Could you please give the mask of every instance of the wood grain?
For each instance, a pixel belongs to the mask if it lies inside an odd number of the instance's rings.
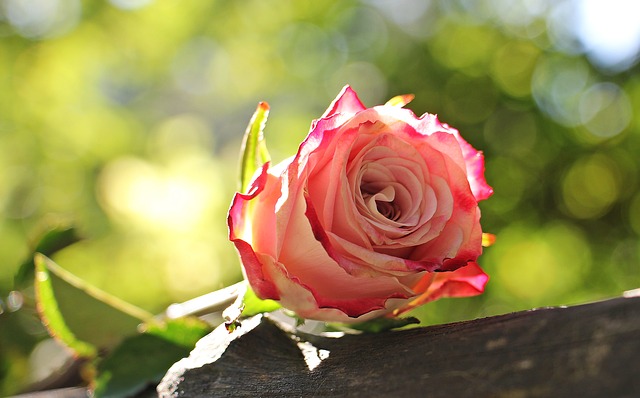
[[[157,390],[161,397],[210,397],[221,396],[282,397],[286,396],[423,397],[490,397],[513,398],[540,397],[640,397],[640,297],[615,299],[573,307],[539,309],[457,323],[376,334],[348,335],[338,338],[289,334],[266,317],[258,316],[244,321],[241,327],[230,335],[221,327],[201,340],[190,356],[176,363],[166,375]],[[305,361],[304,350],[315,362],[312,371]]]

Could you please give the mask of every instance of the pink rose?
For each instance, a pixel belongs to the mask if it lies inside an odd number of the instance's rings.
[[[482,154],[465,141],[455,129],[440,123],[435,115],[426,114],[419,118],[411,111],[400,107],[410,101],[405,97],[397,97],[396,104],[365,108],[351,88],[346,86],[321,118],[313,122],[309,133],[295,156],[275,166],[266,163],[253,180],[248,193],[235,195],[229,213],[230,238],[240,255],[246,277],[257,295],[264,299],[274,299],[303,318],[327,321],[358,322],[391,313],[398,314],[421,304],[443,297],[470,296],[482,293],[488,277],[475,262],[482,252],[482,234],[478,201],[488,198],[493,192],[484,179],[484,160]]]

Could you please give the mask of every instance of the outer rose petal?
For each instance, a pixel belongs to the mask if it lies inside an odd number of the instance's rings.
[[[363,322],[386,314],[406,303],[406,300],[390,299],[386,301],[386,306],[373,308],[360,316],[350,316],[342,310],[332,307],[324,307],[318,304],[315,298],[311,292],[291,278],[286,272],[283,265],[275,262],[267,262],[265,265],[265,272],[274,282],[278,289],[284,292],[280,301],[283,307],[294,310],[298,316],[309,319],[331,322],[341,322],[348,323]]]
[[[396,312],[398,314],[403,313],[423,304],[445,297],[466,297],[478,295],[484,292],[485,285],[488,281],[489,277],[475,262],[470,262],[465,266],[450,272],[442,272],[427,274],[418,282],[413,289],[417,292],[423,291],[419,296],[411,301],[407,306]]]
[[[457,129],[452,128],[446,124],[441,124],[436,115],[426,114],[420,118],[420,124],[418,128],[422,131],[426,131],[430,134],[437,131],[443,131],[451,134],[458,140],[465,162],[470,186],[474,195],[478,201],[486,199],[493,194],[493,189],[488,185],[484,176],[484,158],[482,152],[474,149],[467,141],[462,138]]]
[[[346,85],[343,88],[336,98],[330,105],[321,118],[328,118],[336,114],[343,114],[348,117],[350,117],[361,111],[367,109],[362,103],[355,92],[350,86]]]
[[[274,284],[263,271],[262,264],[259,259],[250,243],[251,239],[250,216],[248,213],[248,203],[259,195],[264,189],[267,183],[268,177],[267,170],[269,165],[267,162],[263,167],[261,172],[253,182],[248,194],[242,194],[238,193],[234,196],[228,217],[229,234],[229,238],[234,244],[240,256],[243,266],[243,270],[252,287],[258,296],[264,299],[273,299],[278,300],[280,296]]]

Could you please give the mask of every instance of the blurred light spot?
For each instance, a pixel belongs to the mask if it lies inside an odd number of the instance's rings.
[[[284,29],[279,40],[280,46],[280,54],[287,68],[294,74],[300,77],[312,77],[321,72],[329,60],[330,54],[330,41],[328,35],[318,26],[307,23],[300,23],[290,25]]]
[[[386,102],[387,98],[387,83],[384,74],[373,64],[365,62],[357,62],[346,65],[335,72],[329,81],[327,87],[327,91],[330,96],[334,96],[345,84],[349,84],[357,91],[360,98],[365,104],[378,104]]]
[[[572,4],[577,10],[577,19],[575,28],[577,36],[584,46],[590,59],[597,65],[617,72],[625,70],[637,62],[640,48],[640,2],[632,0],[610,0],[606,1],[598,0],[573,0]]]
[[[4,220],[0,221],[0,235],[2,238],[2,242],[0,245],[0,257],[5,265],[0,268],[0,286],[13,286],[14,277],[17,270],[17,265],[22,263],[24,259],[32,253],[33,249],[29,244],[28,239],[25,239],[23,227],[21,222],[16,223],[9,220],[9,215],[0,208],[0,213],[2,213]]]
[[[640,235],[640,192],[634,196],[629,205],[629,223],[632,228],[636,234]]]
[[[195,227],[201,220],[206,210],[221,203],[221,198],[218,194],[219,183],[216,179],[217,175],[213,172],[215,165],[200,161],[195,157],[187,157],[186,163],[177,162],[171,166],[163,169],[141,160],[133,158],[123,158],[109,164],[100,175],[99,184],[99,193],[107,210],[131,220],[144,227],[154,229],[187,231]]]
[[[391,2],[384,0],[368,0],[367,2],[380,10],[381,14],[385,17],[390,20],[399,28],[410,35],[419,38],[426,38],[431,36],[437,29],[437,20],[440,14],[435,11],[434,1],[428,0],[398,0]]]
[[[613,291],[617,293],[621,291],[640,286],[640,274],[638,271],[638,265],[640,262],[640,243],[637,237],[630,234],[628,238],[623,238],[617,242],[608,240],[608,246],[613,245],[608,261],[601,266],[613,271],[609,275],[612,281],[615,281],[617,286]]]
[[[544,15],[548,7],[548,2],[545,0],[525,0],[521,1],[503,0],[493,0],[486,3],[486,6],[492,8],[494,13],[503,24],[514,26],[526,26],[531,24],[538,18]]]
[[[516,161],[508,158],[498,156],[487,158],[486,173],[486,177],[493,187],[495,192],[490,201],[483,204],[483,206],[499,214],[503,214],[515,208],[519,203],[528,184],[532,174],[522,169]]]
[[[594,155],[589,157],[583,158],[574,163],[564,177],[562,184],[562,197],[567,212],[574,217],[583,219],[596,218],[605,214],[619,197],[621,180],[619,171],[615,163],[605,156],[601,155]]]
[[[35,277],[37,281],[43,282],[48,280],[49,278],[48,274],[46,272],[40,271],[38,272],[36,272]]]
[[[6,306],[7,304],[7,308],[10,312],[14,312],[17,311],[21,308],[24,303],[24,298],[22,294],[18,291],[11,291],[8,296]]]
[[[174,157],[179,153],[210,153],[213,146],[213,135],[209,126],[206,120],[196,114],[182,114],[170,118],[162,122],[153,132],[149,140],[149,147],[154,156],[167,159]]]
[[[453,120],[469,124],[476,123],[483,121],[493,112],[497,101],[497,91],[491,81],[487,78],[470,78],[460,74],[456,74],[447,81],[445,89],[446,94],[445,101],[446,116],[453,124]]]
[[[78,22],[81,15],[81,3],[77,0],[6,0],[1,3],[4,9],[4,13],[9,22],[17,31],[21,35],[28,38],[36,38],[57,36],[65,33],[71,30]]]
[[[218,47],[213,41],[207,38],[197,37],[192,39],[180,48],[173,60],[171,67],[173,77],[178,87],[188,93],[193,94],[206,94],[212,90],[216,75],[219,74],[218,78],[223,78],[227,75],[228,69],[228,56],[223,48]],[[211,70],[215,68],[215,73]]]
[[[166,256],[162,275],[167,289],[176,300],[183,300],[187,298],[191,298],[199,292],[210,290],[214,287],[223,285],[230,272],[224,269],[222,259],[217,255],[218,247],[209,241],[187,240],[179,240],[173,242]],[[220,237],[217,241],[222,243],[224,238]]]
[[[534,71],[532,82],[532,94],[538,106],[556,121],[566,126],[577,126],[580,122],[579,104],[583,93],[589,85],[591,78],[588,65],[581,59],[577,58],[573,59],[560,56],[551,56],[540,59]]]
[[[529,43],[513,41],[508,43],[503,46],[495,53],[491,67],[492,74],[496,82],[501,89],[508,94],[517,97],[521,97],[528,96],[531,91],[531,78],[538,57],[540,52],[536,47]]]
[[[480,25],[478,26],[463,25],[450,23],[441,27],[440,34],[436,35],[432,41],[432,47],[436,60],[454,69],[462,70],[466,73],[472,75],[480,75],[486,73],[486,66],[493,57],[495,52],[495,48],[499,43],[499,38],[496,31]]]
[[[9,172],[15,172],[16,178],[15,186],[11,187],[4,210],[4,216],[8,218],[19,219],[23,219],[32,216],[39,209],[42,204],[42,186],[33,186],[30,182],[38,180],[38,176],[33,174],[35,170],[21,167],[10,167]]]
[[[610,83],[600,83],[594,85],[583,94],[580,100],[580,115],[581,123],[595,136],[608,138],[617,135],[622,131],[630,124],[632,113],[630,102],[626,94],[616,84]]]
[[[536,117],[531,112],[524,112],[505,109],[501,109],[491,114],[491,115],[485,124],[484,131],[485,140],[493,149],[494,147],[499,153],[529,156],[535,145],[538,133],[538,129]]]
[[[343,36],[346,42],[349,53],[353,56],[357,54],[370,53],[376,54],[381,52],[385,49],[388,39],[387,25],[381,15],[373,9],[366,7],[353,7],[342,12],[337,19],[336,23],[336,27]]]
[[[572,0],[564,1],[551,2],[552,6],[547,16],[547,32],[550,39],[555,48],[569,55],[577,55],[583,53],[583,45],[576,36],[575,29],[578,19],[578,13],[575,4]]]
[[[117,7],[122,9],[129,10],[138,9],[148,5],[154,0],[109,0],[110,3]]]
[[[546,302],[551,298],[569,293],[575,286],[579,285],[589,269],[592,261],[590,248],[582,232],[569,224],[554,223],[542,228],[534,227],[512,226],[498,233],[499,243],[486,252],[486,264],[496,264],[496,277],[501,288],[505,290],[504,294],[526,300],[533,305]]]
[[[384,15],[393,21],[401,28],[406,25],[410,25],[419,21],[429,9],[433,2],[429,0],[396,0],[392,2],[384,0],[367,0],[366,2],[380,9]]]
[[[76,211],[83,194],[87,189],[86,185],[87,177],[83,168],[76,163],[71,162],[67,163],[59,162],[42,167],[39,173],[39,183],[43,191],[42,195],[46,198],[40,206],[40,211],[45,210],[55,212],[66,212],[70,214]]]
[[[628,96],[633,111],[632,114],[632,128],[634,132],[640,132],[640,112],[636,111],[640,109],[640,76],[636,75],[627,80],[624,85],[623,88],[625,92]]]

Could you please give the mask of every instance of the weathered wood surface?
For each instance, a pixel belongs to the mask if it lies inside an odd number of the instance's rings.
[[[176,363],[169,371],[157,389],[161,397],[268,396],[281,397],[285,396],[440,397],[640,397],[640,297],[614,299],[574,307],[540,309],[458,323],[377,334],[349,335],[336,338],[301,335],[299,341],[266,318],[259,316],[245,321],[232,335],[220,327],[200,341],[190,356]],[[317,361],[325,357],[310,371],[299,346],[300,341]]]

